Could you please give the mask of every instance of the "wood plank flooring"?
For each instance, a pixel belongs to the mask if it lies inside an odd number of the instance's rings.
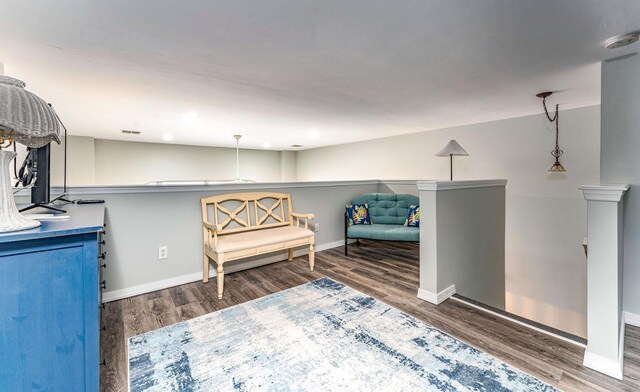
[[[627,326],[625,357],[624,381],[616,380],[582,366],[584,348],[546,335],[486,313],[451,299],[437,306],[424,302],[416,297],[419,275],[418,268],[419,248],[416,244],[361,241],[361,246],[349,246],[349,257],[344,257],[344,247],[316,253],[315,272],[309,272],[307,258],[303,257],[231,274],[225,277],[225,297],[221,300],[217,300],[215,278],[206,284],[196,282],[109,303],[103,313],[102,320],[107,329],[101,333],[101,354],[107,363],[101,369],[101,390],[106,391],[127,391],[127,362],[126,341],[129,337],[260,297],[326,276],[346,284],[408,313],[439,329],[563,390],[570,391],[640,391],[640,328]]]

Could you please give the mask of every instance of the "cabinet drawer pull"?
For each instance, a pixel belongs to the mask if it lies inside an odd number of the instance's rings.
[[[102,289],[106,289],[106,280],[102,280],[104,281],[100,282],[100,286]]]
[[[107,304],[103,303],[99,305],[99,309],[105,309],[106,307],[106,305]]]
[[[104,239],[99,242],[101,245],[106,245],[106,239],[105,241]]]
[[[101,268],[105,268],[106,270],[107,266],[106,263],[104,263],[100,265]]]
[[[103,359],[101,363],[99,364],[102,366],[106,366],[107,362],[106,363],[106,359]]]
[[[106,329],[106,325],[103,325],[100,329],[101,331],[105,331]]]
[[[107,252],[106,251],[104,252],[97,257],[100,259],[105,259],[106,257]]]

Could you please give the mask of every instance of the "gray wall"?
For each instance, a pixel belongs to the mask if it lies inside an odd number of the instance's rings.
[[[463,180],[503,178],[508,180],[506,202],[506,276],[507,310],[522,316],[582,336],[586,336],[586,259],[581,243],[586,234],[586,203],[578,186],[598,182],[600,177],[600,106],[584,108],[560,111],[560,145],[564,152],[562,162],[569,172],[563,174],[550,174],[546,172],[554,161],[549,152],[554,148],[555,130],[543,114],[451,128],[303,151],[298,152],[298,179],[303,181],[341,179],[378,178],[383,179],[449,179],[449,159],[434,156],[450,139],[456,139],[471,155],[454,158],[454,179]],[[391,183],[386,188],[395,191],[403,189]]]
[[[493,185],[473,188],[442,190],[420,190],[421,219],[420,280],[420,289],[432,294],[439,294],[455,284],[456,293],[481,302],[499,309],[505,310],[505,187]]]
[[[627,183],[632,186],[625,196],[624,215],[624,262],[623,281],[624,293],[623,306],[625,311],[640,315],[640,174],[640,56],[638,53],[603,62],[602,67],[601,183]]]
[[[443,191],[437,193],[438,239],[438,259],[444,261],[438,263],[438,293],[452,284],[456,284],[456,293],[500,309],[505,309],[505,187],[489,187]]]
[[[71,198],[97,198],[106,200],[108,267],[105,272],[108,284],[107,297],[117,292],[135,291],[137,286],[152,285],[158,281],[187,279],[192,275],[196,276],[193,280],[197,280],[202,272],[202,239],[200,197],[258,189],[291,193],[294,211],[316,213],[314,222],[321,223],[320,231],[316,233],[317,249],[343,239],[343,206],[357,195],[378,191],[378,181],[357,181],[343,183],[325,184],[310,184],[298,183],[212,186],[209,190],[202,187],[184,187],[179,190],[154,187],[102,188],[106,193],[100,193],[99,189],[76,188],[71,190]],[[158,260],[158,246],[168,246],[168,259]],[[276,258],[262,257],[267,261],[281,260],[286,257],[283,252]],[[228,264],[228,271],[238,270],[232,266],[244,261]]]

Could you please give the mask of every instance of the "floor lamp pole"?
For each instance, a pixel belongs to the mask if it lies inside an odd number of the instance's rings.
[[[453,179],[453,154],[450,154],[450,181],[454,180]]]

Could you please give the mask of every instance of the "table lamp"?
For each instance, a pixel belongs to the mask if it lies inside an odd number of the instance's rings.
[[[0,74],[0,233],[29,229],[40,226],[40,222],[25,217],[19,213],[15,201],[12,188],[9,168],[10,164],[16,153],[7,149],[15,142],[34,148],[42,147],[54,140],[60,145],[59,136],[60,132],[59,123],[56,115],[52,108],[41,98],[25,89],[25,82]]]
[[[439,151],[436,155],[443,157],[450,157],[450,180],[453,181],[453,156],[469,156],[468,152],[458,143],[454,140],[450,140],[444,147],[443,149]]]

